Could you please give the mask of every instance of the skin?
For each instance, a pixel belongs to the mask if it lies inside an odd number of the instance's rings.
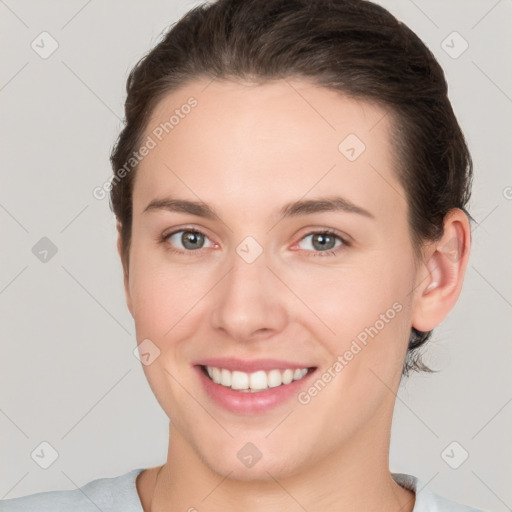
[[[393,151],[387,136],[391,127],[383,109],[367,102],[352,100],[303,80],[281,80],[264,84],[198,79],[167,95],[156,107],[146,130],[147,135],[193,95],[199,103],[139,164],[134,185],[132,238],[124,285],[128,307],[135,321],[137,342],[150,338],[161,354],[143,369],[154,394],[170,420],[167,462],[138,475],[137,488],[144,510],[274,511],[375,510],[412,511],[415,494],[397,485],[390,475],[388,460],[392,414],[411,327],[426,331],[435,328],[455,305],[461,289],[469,252],[470,230],[466,215],[456,208],[447,215],[443,238],[425,245],[420,261],[415,259],[408,226],[406,195],[394,172]],[[235,414],[220,408],[207,397],[191,364],[205,357],[278,358],[318,367],[317,374],[327,371],[363,329],[373,324],[396,302],[403,308],[306,406],[295,398],[262,415]],[[287,202],[331,196],[336,193],[369,211],[373,218],[346,211],[327,211],[279,220],[278,211]],[[207,203],[219,217],[210,220],[187,213],[144,209],[151,201],[168,196]],[[351,243],[347,246],[337,239],[334,255],[322,255],[310,232],[335,229]],[[201,250],[188,250],[180,241],[182,232],[160,244],[158,237],[179,230],[195,229],[207,235]],[[355,161],[349,161],[337,147],[351,132],[364,142],[366,149]],[[236,253],[236,247],[251,235],[264,252],[250,265]],[[257,464],[247,469],[236,454],[249,441],[263,454]],[[454,253],[454,240],[466,250]],[[120,224],[117,250],[121,253]]]

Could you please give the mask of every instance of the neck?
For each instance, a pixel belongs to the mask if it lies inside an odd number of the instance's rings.
[[[234,512],[242,509],[247,512],[266,511],[294,512],[304,510],[311,512],[330,510],[342,510],[346,512],[358,512],[362,509],[376,512],[391,511],[410,512],[414,509],[415,494],[401,487],[393,480],[388,467],[389,441],[389,429],[382,429],[383,435],[376,442],[375,431],[358,434],[357,439],[351,439],[349,446],[343,446],[324,459],[292,475],[272,475],[267,471],[268,478],[246,481],[236,480],[216,472],[201,459],[180,432],[170,425],[170,438],[167,463],[162,466],[155,483],[151,505],[151,512],[162,512],[168,510],[202,510],[207,509],[211,512]]]

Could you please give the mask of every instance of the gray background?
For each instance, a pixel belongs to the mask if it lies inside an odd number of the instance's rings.
[[[139,360],[132,354],[136,345],[133,321],[124,302],[121,268],[115,248],[115,224],[106,199],[96,200],[91,191],[111,177],[108,154],[121,125],[126,73],[157,41],[162,30],[198,2],[176,1],[52,1],[0,0],[0,88],[1,172],[0,207],[1,233],[0,310],[1,314],[0,407],[0,499],[57,489],[72,489],[100,477],[116,476],[137,467],[150,467],[166,461],[169,423],[146,382]],[[512,444],[509,439],[512,425],[511,319],[512,315],[511,235],[512,184],[511,165],[512,75],[510,63],[512,0],[383,0],[379,2],[415,30],[432,50],[446,71],[453,107],[468,140],[476,168],[470,211],[477,222],[473,227],[473,249],[461,298],[430,344],[427,361],[443,371],[431,376],[415,375],[402,384],[398,397],[391,444],[391,470],[417,475],[443,496],[498,512],[512,509]],[[60,46],[45,60],[30,47],[42,31],[48,31]],[[43,263],[31,250],[42,237],[48,237],[58,250]],[[46,470],[39,466],[46,462],[30,454],[40,452],[44,440],[54,447],[59,456]],[[451,32],[457,31],[470,46],[457,58],[464,42]],[[465,449],[470,457],[456,469],[451,468],[463,459]],[[455,440],[458,445],[443,452]]]

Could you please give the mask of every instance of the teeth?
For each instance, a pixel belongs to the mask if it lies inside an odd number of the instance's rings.
[[[287,369],[283,372],[282,379],[284,385],[288,384],[292,382],[294,377],[294,370],[288,369]]]
[[[257,371],[249,375],[249,385],[250,389],[255,390],[262,390],[268,388],[267,381],[267,374],[263,371]]]
[[[213,372],[212,379],[213,381],[218,384],[221,382],[221,373],[219,369],[214,367],[213,369],[212,367],[212,374]]]
[[[246,372],[234,371],[231,374],[231,388],[237,390],[249,389],[249,376]]]
[[[268,385],[270,388],[279,386],[282,384],[282,380],[281,371],[277,370],[272,370],[268,373],[267,377],[267,381]]]
[[[223,386],[230,387],[232,384],[232,376],[230,371],[222,368],[221,373],[221,377],[220,382]]]
[[[216,383],[226,387],[244,392],[255,392],[289,384],[293,381],[302,379],[308,372],[307,368],[299,369],[287,369],[283,371],[276,369],[266,372],[262,370],[250,373],[239,371],[231,371],[221,368],[206,366],[206,370],[210,378]]]

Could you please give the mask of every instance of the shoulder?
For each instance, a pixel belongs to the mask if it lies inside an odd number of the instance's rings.
[[[416,501],[412,512],[485,512],[480,509],[458,503],[438,495],[431,490],[426,484],[416,477],[411,475],[400,473],[392,473],[393,478],[398,484],[407,489],[414,491],[416,496]]]
[[[57,490],[37,493],[17,498],[0,500],[0,512],[30,512],[34,511],[41,512],[98,512],[98,510],[105,512],[121,511],[126,512],[143,512],[135,484],[137,475],[144,470],[140,468],[116,477],[95,479],[79,488],[70,490]]]

